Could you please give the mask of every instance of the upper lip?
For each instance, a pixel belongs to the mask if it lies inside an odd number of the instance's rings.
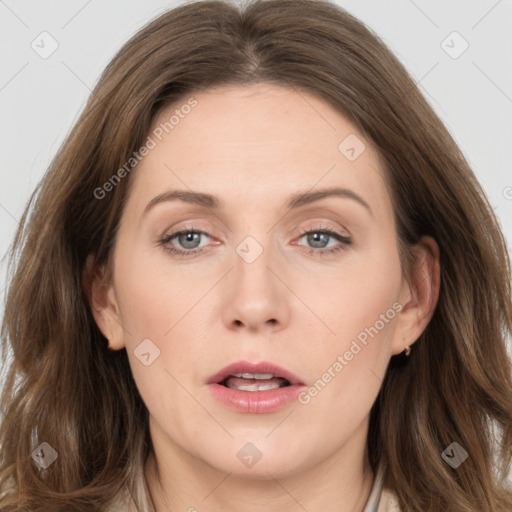
[[[292,384],[304,385],[304,382],[298,377],[291,372],[280,366],[274,363],[265,361],[256,363],[245,361],[237,361],[225,367],[210,377],[207,384],[219,383],[223,382],[228,376],[239,373],[262,374],[271,374],[275,377],[280,377],[286,379]]]

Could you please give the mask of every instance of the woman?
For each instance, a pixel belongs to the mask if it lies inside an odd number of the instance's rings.
[[[509,261],[504,239],[489,203],[459,149],[400,64],[376,36],[339,7],[321,0],[262,0],[241,8],[218,1],[192,2],[161,15],[132,38],[107,67],[78,122],[63,145],[24,216],[13,246],[13,268],[2,330],[3,349],[14,351],[2,397],[0,504],[2,511],[113,510],[223,510],[433,511],[510,511],[512,496],[505,482],[512,455],[512,375],[506,340],[512,329]]]

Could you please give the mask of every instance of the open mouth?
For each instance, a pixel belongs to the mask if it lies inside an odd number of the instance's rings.
[[[267,361],[253,362],[245,360],[239,360],[228,365],[213,375],[206,381],[213,396],[222,406],[239,413],[250,414],[268,414],[273,413],[291,404],[297,400],[297,396],[306,385],[302,378],[283,367],[275,363]]]
[[[270,374],[237,373],[230,375],[218,383],[225,387],[242,391],[256,392],[257,391],[266,391],[289,386],[292,384],[287,379]]]

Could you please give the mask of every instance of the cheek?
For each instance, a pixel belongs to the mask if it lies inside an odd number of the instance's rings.
[[[356,427],[369,411],[379,391],[391,354],[391,345],[397,313],[401,306],[398,302],[401,280],[401,271],[398,255],[392,252],[365,259],[352,266],[350,271],[332,280],[330,286],[316,295],[315,308],[323,313],[331,332],[330,336],[316,336],[320,341],[311,353],[310,363],[315,372],[310,374],[312,384],[300,400],[301,404],[311,409],[311,414],[324,416],[324,420],[334,428],[339,423],[353,422],[352,427]]]
[[[157,343],[163,342],[172,336],[172,333],[186,317],[191,309],[201,298],[206,287],[205,281],[193,273],[181,271],[180,265],[173,265],[163,257],[156,258],[141,251],[140,255],[135,253],[119,258],[116,279],[117,298],[120,305],[121,312],[126,328],[126,343],[131,345],[140,342],[140,338],[154,338]]]
[[[135,257],[124,265],[120,264],[118,276],[119,303],[126,327],[124,332],[126,348],[135,382],[143,400],[151,414],[162,425],[168,425],[168,418],[173,415],[172,430],[175,436],[185,436],[190,427],[189,415],[198,411],[191,411],[195,404],[186,390],[191,389],[190,380],[190,369],[200,354],[203,337],[199,331],[198,320],[194,307],[204,293],[204,286],[190,278],[185,278],[176,271],[171,276],[165,267],[149,264],[141,258]]]
[[[401,287],[401,268],[398,253],[391,247],[373,251],[367,250],[351,254],[343,264],[342,268],[323,277],[319,274],[313,277],[307,275],[298,280],[301,284],[298,294],[303,297],[312,311],[324,322],[322,326],[317,320],[317,327],[322,329],[322,334],[328,343],[334,350],[343,350],[344,346],[361,333],[363,338],[365,329],[372,327],[378,321],[377,328],[381,331],[384,339],[389,334],[391,322],[385,321],[396,317],[396,311],[392,309],[384,319],[384,324],[380,319],[398,299]]]
[[[200,276],[180,272],[179,266],[163,265],[162,261],[134,251],[130,254],[125,252],[116,262],[116,293],[123,321],[123,329],[124,339],[134,378],[145,402],[152,412],[163,411],[169,396],[180,397],[183,390],[178,383],[188,384],[190,366],[202,353],[203,345],[208,338],[204,335],[206,327],[201,324],[203,317],[197,313],[208,307],[208,297],[202,298],[211,285]],[[190,397],[183,395],[184,402],[190,401]]]

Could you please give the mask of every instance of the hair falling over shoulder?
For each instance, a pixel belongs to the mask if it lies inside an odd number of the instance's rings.
[[[195,92],[222,85],[267,82],[313,93],[351,120],[375,145],[382,160],[395,212],[399,248],[405,274],[414,262],[409,248],[424,234],[434,237],[441,251],[441,289],[435,313],[404,365],[402,356],[392,357],[379,395],[371,411],[366,453],[374,470],[381,459],[387,462],[387,482],[393,487],[405,512],[511,512],[512,492],[506,481],[512,461],[512,365],[506,342],[512,331],[510,264],[506,244],[494,212],[461,151],[404,68],[374,33],[338,6],[323,0],[255,0],[240,6],[221,1],[192,1],[160,15],[129,40],[107,66],[81,115],[61,147],[27,206],[12,246],[1,340],[6,379],[1,398],[0,457],[0,508],[3,512],[104,511],[123,488],[143,507],[142,469],[151,451],[147,410],[135,385],[125,351],[110,352],[88,306],[84,274],[88,255],[94,254],[98,263],[108,263],[130,181],[129,173],[102,199],[97,192],[146,140],[152,121],[164,106],[179,99],[188,100]],[[468,459],[455,470],[440,455],[454,441],[467,451]],[[59,457],[47,468],[37,464],[33,451],[46,442]]]

